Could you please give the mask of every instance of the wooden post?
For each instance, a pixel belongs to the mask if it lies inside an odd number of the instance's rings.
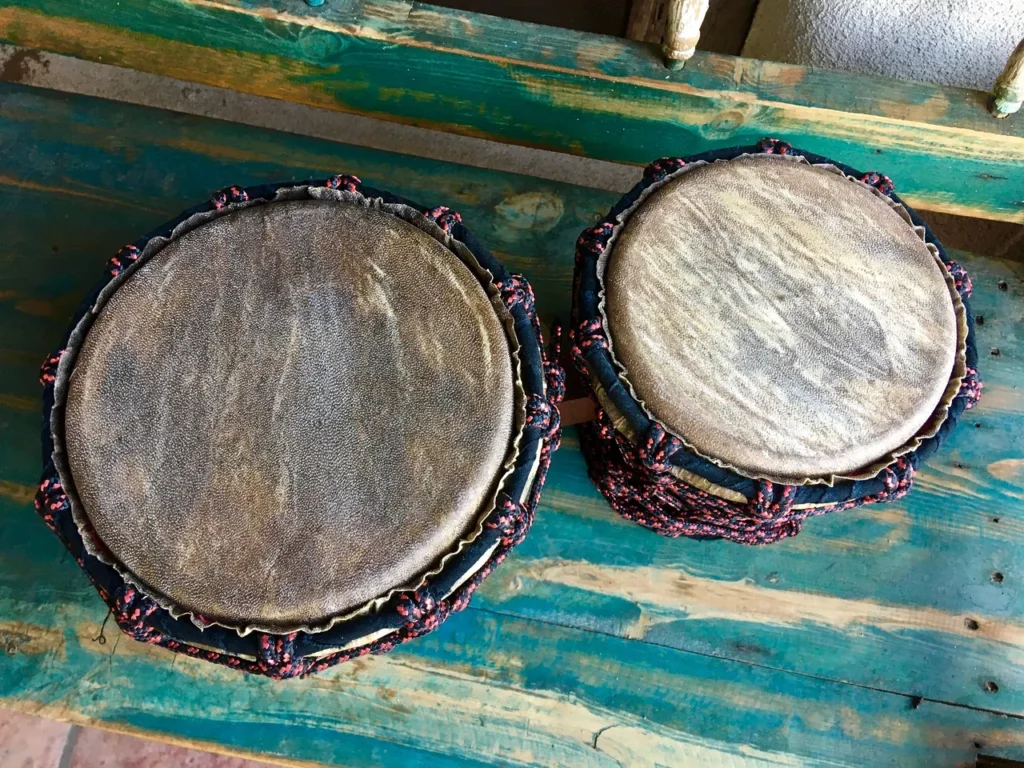
[[[989,105],[990,112],[997,118],[1003,118],[1018,111],[1024,102],[1024,41],[1021,41],[1010,56],[1002,73],[995,83]]]
[[[689,58],[693,57],[700,34],[700,30],[709,6],[709,0],[669,0],[667,8],[666,23],[662,46],[667,66],[672,69],[681,68]]]

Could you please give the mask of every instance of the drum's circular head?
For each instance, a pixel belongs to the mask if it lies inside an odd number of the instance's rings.
[[[489,512],[510,451],[516,402],[511,345],[497,311],[471,268],[433,236],[389,212],[361,205],[307,200],[251,206],[209,221],[167,244],[114,291],[86,336],[70,381],[65,422],[67,452],[78,497],[95,531],[117,559],[143,586],[205,619],[266,626],[307,624],[353,609],[396,588],[410,587]]]
[[[940,263],[908,222],[866,187],[829,170],[778,157],[752,156],[702,166],[684,173],[657,190],[636,209],[610,250],[604,276],[605,312],[614,352],[636,395],[656,418],[700,454],[748,475],[797,481],[853,472],[902,447],[927,423],[949,384],[957,350],[958,328],[951,291]]]

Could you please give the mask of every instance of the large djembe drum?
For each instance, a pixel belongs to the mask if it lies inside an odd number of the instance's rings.
[[[84,568],[122,629],[136,639],[244,670],[282,678],[304,674],[362,654],[382,652],[430,630],[465,605],[476,586],[527,533],[559,431],[556,404],[563,392],[562,375],[545,357],[531,289],[521,277],[508,273],[447,208],[426,209],[366,186],[350,175],[323,182],[229,189],[117,253],[103,283],[83,304],[59,353],[45,362],[44,474],[36,507]]]
[[[968,275],[945,252],[919,217],[898,198],[889,179],[799,151],[776,139],[756,146],[652,163],[641,181],[598,225],[584,232],[577,243],[572,354],[597,404],[598,420],[581,427],[581,443],[592,479],[617,512],[664,535],[730,539],[749,544],[769,543],[797,533],[806,517],[899,497],[909,491],[917,466],[932,454],[980,393]]]

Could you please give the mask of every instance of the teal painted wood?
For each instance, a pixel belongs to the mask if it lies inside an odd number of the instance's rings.
[[[1024,755],[1019,720],[930,702],[915,707],[909,698],[671,650],[633,641],[473,610],[456,617],[435,633],[386,657],[361,659],[312,678],[281,683],[250,677],[120,638],[96,643],[103,614],[88,593],[71,590],[79,575],[51,546],[47,588],[64,590],[57,608],[0,598],[0,611],[28,615],[50,630],[6,629],[2,638],[13,651],[0,664],[1,703],[44,715],[213,744],[222,749],[326,764],[441,766],[788,765],[957,765],[969,763],[980,749],[1006,756]]]
[[[83,3],[76,0],[13,0],[0,10],[0,40],[282,99],[611,160],[643,164],[658,156],[690,154],[712,148],[753,143],[766,135],[779,135],[795,145],[899,178],[904,194],[919,206],[1024,222],[1024,121],[991,119],[983,93],[699,53],[679,72],[666,71],[655,46],[393,0],[336,0],[312,9],[299,0],[120,0],[116,3]]]
[[[965,704],[1020,713],[1022,651],[1021,538],[1024,528],[1020,499],[1019,350],[1022,265],[957,254],[975,278],[975,308],[986,320],[978,330],[987,393],[946,446],[922,471],[912,494],[901,502],[813,520],[797,538],[766,549],[747,549],[719,544],[628,537],[628,523],[612,518],[585,478],[585,465],[577,453],[564,450],[556,457],[537,530],[519,551],[519,557],[482,590],[482,604],[491,609],[563,622],[670,646]],[[988,681],[997,683],[998,693],[988,692]],[[998,358],[986,353],[998,347]]]
[[[0,145],[23,150],[0,153],[0,330],[0,649],[0,697],[9,706],[307,760],[363,764],[564,764],[748,760],[955,765],[970,758],[975,740],[994,755],[1023,756],[1021,721],[937,701],[1018,714],[1024,712],[1022,559],[1024,540],[1020,331],[1024,290],[1020,264],[961,256],[974,275],[981,348],[1000,347],[1000,355],[983,360],[987,393],[948,447],[930,463],[914,493],[901,503],[816,519],[798,538],[765,549],[661,538],[616,517],[589,484],[571,429],[554,464],[534,531],[486,583],[467,613],[389,658],[360,661],[323,677],[279,686],[170,656],[107,632],[108,646],[97,644],[103,606],[30,508],[39,465],[37,364],[58,340],[72,309],[118,246],[222,186],[347,171],[424,203],[446,203],[460,210],[473,230],[537,285],[543,316],[566,315],[573,243],[579,231],[613,203],[615,195],[557,183],[406,157],[158,111],[7,85],[0,87]],[[913,710],[912,695],[927,699]]]

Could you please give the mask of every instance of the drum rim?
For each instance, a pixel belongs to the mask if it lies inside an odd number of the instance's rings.
[[[662,158],[646,168],[643,179],[593,227],[583,231],[577,243],[572,322],[577,343],[573,350],[582,366],[580,372],[595,391],[599,406],[604,407],[616,429],[634,443],[655,425],[668,432],[637,396],[620,362],[615,358],[604,312],[604,288],[602,268],[611,252],[617,234],[627,225],[630,216],[646,197],[688,170],[718,161],[726,161],[748,156],[780,154],[789,160],[832,169],[855,182],[863,183],[889,204],[913,228],[944,267],[957,317],[959,347],[948,386],[935,411],[906,447],[873,463],[863,473],[812,478],[801,484],[789,479],[756,477],[709,457],[702,456],[677,435],[684,447],[666,459],[673,472],[683,480],[714,495],[746,501],[758,494],[758,483],[767,480],[795,485],[796,505],[831,504],[878,494],[885,488],[885,470],[902,457],[915,466],[933,453],[954,425],[967,405],[965,389],[971,371],[976,383],[977,357],[973,317],[967,298],[950,266],[955,264],[923,220],[895,194],[888,179],[876,173],[863,173],[834,160],[793,148],[775,140],[765,140],[756,146],[734,147],[687,157]],[[601,335],[601,343],[579,349],[580,328]],[[884,179],[884,184],[869,184],[874,179]],[[784,152],[775,151],[780,144],[786,147]]]
[[[520,377],[519,343],[511,317],[504,305],[489,273],[480,266],[474,255],[413,207],[355,194],[347,191],[301,185],[280,187],[271,199],[254,198],[214,210],[197,213],[176,226],[168,237],[151,238],[134,262],[105,284],[90,309],[75,326],[68,341],[56,376],[51,428],[57,447],[54,462],[70,500],[72,515],[81,533],[87,551],[119,572],[125,580],[153,599],[176,618],[187,618],[201,628],[216,625],[236,630],[242,636],[256,630],[281,634],[293,631],[320,632],[379,608],[398,592],[418,589],[427,579],[440,573],[448,562],[468,547],[482,533],[484,521],[494,507],[516,465],[525,419],[525,394]],[[410,580],[356,605],[314,620],[273,623],[215,617],[184,605],[138,575],[104,544],[74,486],[73,472],[68,458],[64,421],[71,380],[87,337],[109,301],[140,267],[161,254],[168,245],[218,219],[255,207],[300,203],[304,201],[328,203],[382,212],[412,225],[437,241],[469,270],[484,290],[502,328],[511,355],[514,414],[510,441],[487,500],[474,516],[472,526],[431,567]]]
[[[552,371],[545,358],[531,290],[524,279],[510,273],[463,225],[460,215],[444,206],[425,208],[403,198],[363,185],[356,176],[334,176],[325,181],[287,182],[220,191],[208,202],[189,209],[121,250],[109,261],[106,275],[79,306],[58,351],[44,362],[43,476],[35,508],[73,554],[125,630],[140,639],[251,671],[282,677],[314,671],[362,653],[388,651],[393,645],[434,628],[452,611],[463,608],[476,584],[520,541],[528,529],[560,431],[554,405],[561,394],[550,386]],[[513,359],[515,414],[509,449],[496,482],[491,507],[482,509],[471,534],[464,535],[412,586],[398,586],[365,605],[309,626],[283,627],[239,626],[230,622],[204,620],[143,585],[103,546],[76,496],[63,441],[63,404],[60,396],[86,333],[74,338],[80,326],[86,331],[102,303],[132,272],[134,266],[159,251],[170,240],[211,219],[248,206],[295,200],[327,199],[386,210],[435,237],[471,269],[490,299],[506,334]]]

